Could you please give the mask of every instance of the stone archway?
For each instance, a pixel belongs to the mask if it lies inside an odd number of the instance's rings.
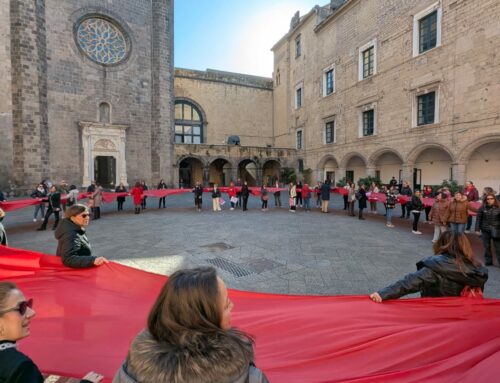
[[[343,177],[339,172],[339,168],[338,163],[336,159],[333,155],[325,155],[318,164],[317,169],[317,181],[321,182],[325,180],[329,180],[331,185],[335,185],[337,181]]]
[[[263,165],[262,170],[263,180],[263,184],[270,186],[274,186],[277,181],[280,182],[281,165],[279,161],[272,159],[268,159]]]
[[[388,184],[393,177],[399,181],[403,170],[403,164],[404,162],[402,157],[396,150],[386,148],[378,151],[371,156],[369,160],[371,167],[375,169],[375,175],[380,179],[383,184]]]
[[[483,144],[475,148],[466,161],[466,180],[472,180],[480,192],[485,187],[492,187],[497,193],[500,189],[500,138],[499,140]]]
[[[260,181],[259,170],[256,162],[250,159],[245,159],[240,161],[238,165],[238,178],[242,180],[242,182],[247,181],[249,186],[256,186]]]
[[[424,185],[440,185],[445,180],[453,179],[452,169],[453,159],[449,152],[439,147],[429,147],[420,151],[420,152],[413,162],[413,185],[414,189],[422,189]]]
[[[204,183],[204,172],[203,165],[202,161],[196,158],[192,157],[186,157],[179,162],[179,188],[185,188],[194,187],[197,182]]]
[[[231,180],[232,167],[230,162],[223,158],[217,158],[210,163],[209,168],[209,181],[210,185],[217,184],[220,186],[224,186],[228,185]]]
[[[343,157],[341,168],[346,168],[346,180],[350,180],[356,183],[360,179],[366,177],[367,173],[367,163],[365,159],[361,154],[357,153],[350,153]]]

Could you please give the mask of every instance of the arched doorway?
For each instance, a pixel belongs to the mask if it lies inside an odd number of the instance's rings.
[[[249,186],[256,186],[258,182],[257,166],[255,162],[251,160],[247,159],[240,162],[238,166],[238,178],[242,180],[242,182],[247,181]]]
[[[437,147],[431,147],[423,150],[415,159],[413,173],[413,189],[422,189],[424,185],[438,185],[442,184],[443,180],[449,180],[453,179],[452,168],[452,164],[453,160],[450,155],[444,149]]]
[[[276,181],[280,181],[280,177],[281,165],[277,160],[269,160],[264,163],[263,168],[263,183],[269,186],[274,186],[276,182]]]
[[[389,184],[393,176],[399,182],[400,177],[400,173],[402,172],[403,161],[400,156],[395,153],[391,151],[385,151],[378,155],[374,161],[374,165],[376,170],[376,174],[380,180],[384,184]]]
[[[466,180],[472,180],[480,192],[481,192],[484,187],[492,187],[495,191],[499,191],[500,187],[500,142],[490,142],[480,146],[473,151],[468,160],[466,167]]]
[[[203,166],[202,162],[198,159],[189,157],[182,160],[179,165],[179,187],[194,187],[197,181],[203,184]]]
[[[357,155],[352,155],[348,160],[345,167],[346,171],[346,180],[350,180],[356,183],[362,178],[366,177],[366,162],[361,156]]]
[[[228,185],[231,180],[231,164],[226,160],[222,158],[218,158],[211,163],[209,169],[209,179],[210,185],[217,184],[220,186]]]

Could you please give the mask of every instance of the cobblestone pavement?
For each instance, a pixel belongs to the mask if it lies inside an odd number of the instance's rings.
[[[333,195],[330,213],[322,214],[317,208],[307,213],[298,208],[297,213],[290,213],[286,207],[276,209],[271,198],[269,211],[261,212],[259,199],[250,197],[249,211],[229,210],[226,203],[222,212],[211,212],[211,199],[205,194],[203,212],[194,211],[192,193],[167,197],[167,209],[158,209],[158,199],[148,198],[148,208],[139,215],[134,215],[129,198],[122,213],[115,211],[115,204],[104,205],[101,220],[92,221],[87,233],[96,256],[104,256],[116,262],[157,273],[169,275],[178,268],[199,265],[215,265],[230,288],[276,293],[325,295],[367,294],[380,288],[415,270],[415,262],[431,254],[432,225],[420,222],[421,236],[411,234],[410,220],[394,218],[395,229],[385,227],[381,209],[377,215],[366,213],[366,221],[347,216],[341,208],[343,204],[341,196]],[[56,244],[52,231],[36,232],[35,228],[40,224],[31,222],[32,208],[10,212],[4,221],[11,246],[55,254]],[[485,293],[487,297],[500,298],[500,268],[491,266]],[[477,236],[469,235],[478,254],[483,252]]]

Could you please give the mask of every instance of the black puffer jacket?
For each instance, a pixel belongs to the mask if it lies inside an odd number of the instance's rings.
[[[437,297],[460,296],[462,289],[466,286],[483,288],[488,278],[488,271],[486,267],[482,266],[477,267],[469,263],[465,263],[463,273],[456,262],[454,257],[447,254],[432,256],[421,261],[416,264],[418,271],[407,275],[402,279],[378,292],[383,300],[392,299],[396,299],[402,296],[420,291],[422,297]]]
[[[492,226],[498,231],[500,231],[500,208],[494,206],[484,205],[477,211],[476,224],[476,231],[490,231]]]
[[[96,258],[91,255],[91,247],[84,229],[74,223],[69,219],[63,219],[55,231],[55,237],[58,241],[56,255],[60,256],[64,265],[73,268],[81,268],[92,267]]]

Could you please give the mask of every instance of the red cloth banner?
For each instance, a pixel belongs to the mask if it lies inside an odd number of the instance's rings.
[[[496,383],[500,374],[500,300],[463,298],[406,299],[375,304],[366,296],[290,296],[230,290],[229,294],[234,303],[233,324],[255,336],[257,364],[273,383],[383,382]],[[37,317],[32,321],[30,337],[19,342],[20,351],[27,353],[45,373],[79,377],[91,370],[103,373],[108,383],[125,358],[130,342],[145,325],[148,312],[166,278],[113,263],[89,269],[70,269],[63,266],[58,257],[0,246],[0,279],[16,282],[28,298],[33,298]]]

